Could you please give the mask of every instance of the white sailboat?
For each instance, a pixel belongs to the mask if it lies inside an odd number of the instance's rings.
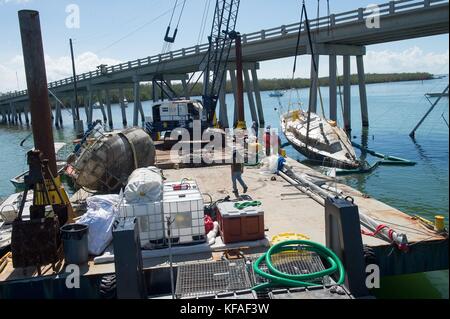
[[[291,111],[281,115],[281,128],[286,138],[293,147],[308,158],[317,161],[322,165],[348,169],[354,169],[359,167],[360,163],[356,156],[355,152],[348,137],[344,131],[336,125],[336,122],[327,120],[314,113],[310,112],[309,131],[308,135],[308,112],[299,109]]]

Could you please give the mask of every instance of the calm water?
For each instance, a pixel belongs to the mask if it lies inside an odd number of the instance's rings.
[[[448,203],[449,179],[449,131],[441,115],[448,121],[448,99],[443,99],[416,134],[416,143],[411,140],[408,134],[428,108],[429,104],[423,95],[428,92],[441,92],[448,82],[448,78],[421,82],[404,82],[368,85],[367,90],[370,118],[370,128],[366,134],[369,147],[381,153],[402,157],[419,163],[413,167],[381,167],[371,174],[367,175],[349,176],[341,179],[346,183],[390,205],[410,214],[418,214],[432,220],[437,213],[446,216],[448,226],[449,207]],[[382,297],[415,297],[448,298],[449,279],[448,270],[423,274],[382,278],[382,289],[376,294]],[[14,192],[9,179],[26,169],[25,152],[33,146],[31,137],[24,143],[24,147],[19,146],[20,142],[30,134],[30,129],[0,126],[0,148],[2,152],[0,164],[0,197],[5,197]],[[359,106],[358,87],[352,87],[352,120],[354,141],[362,143],[362,133]],[[278,99],[269,97],[269,92],[262,92],[266,123],[278,128]],[[55,141],[71,141],[74,135],[70,113],[63,110],[64,129],[54,130]],[[298,103],[298,96],[305,105],[308,100],[308,90],[289,91],[280,100],[281,104],[287,106],[289,102]],[[113,105],[114,128],[122,128],[119,105]],[[288,156],[300,160],[304,158],[291,148],[287,148]],[[324,105],[328,105],[328,88],[322,88]],[[150,102],[143,102],[145,114],[150,115]],[[133,106],[131,102],[127,110],[128,119],[131,123]],[[102,119],[101,110],[94,110],[94,119]],[[233,105],[233,96],[227,96],[227,105]],[[80,109],[80,113],[85,120],[84,109]],[[338,101],[338,114],[341,106]]]

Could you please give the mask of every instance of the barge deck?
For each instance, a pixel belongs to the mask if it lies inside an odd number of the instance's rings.
[[[428,229],[418,220],[386,204],[341,183],[335,184],[333,179],[287,157],[287,164],[291,166],[296,173],[308,175],[325,182],[346,196],[351,196],[361,212],[397,231],[407,235],[410,246],[408,252],[401,252],[387,242],[377,238],[362,235],[363,243],[376,254],[376,262],[380,267],[381,275],[387,276],[448,269],[448,238]],[[314,241],[325,244],[325,215],[323,205],[298,189],[279,175],[263,175],[257,167],[247,167],[243,177],[249,188],[248,194],[255,200],[261,201],[264,206],[266,235],[269,239],[276,235],[287,232],[304,234]],[[176,163],[170,166],[168,157],[164,162],[164,176],[169,180],[179,180],[183,178],[195,179],[202,193],[208,193],[214,201],[230,196],[233,198],[229,165],[220,165],[197,167],[189,167],[181,166]],[[184,263],[215,260],[224,249],[212,250],[202,252],[177,255],[173,257],[175,267]],[[22,270],[12,268],[12,263],[8,263],[4,270],[0,273],[0,282],[15,280],[23,280],[39,277],[34,269]],[[85,276],[114,273],[114,261],[98,264],[91,260],[88,265],[81,268],[81,273]],[[168,267],[167,256],[148,257],[143,253],[144,268],[157,271]],[[262,246],[250,248],[243,243],[237,246],[247,254],[263,253],[267,248]],[[87,191],[81,190],[72,196],[72,202],[78,202],[91,195]],[[56,276],[50,269],[43,276]],[[64,276],[63,272],[58,275]]]

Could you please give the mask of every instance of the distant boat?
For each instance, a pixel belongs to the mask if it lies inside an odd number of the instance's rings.
[[[313,113],[310,114],[310,119],[309,134],[307,134],[308,113],[301,110],[296,110],[285,113],[281,117],[281,128],[287,140],[296,150],[304,155],[308,158],[316,161],[324,166],[328,166],[349,169],[354,169],[359,167],[360,163],[357,158],[352,145],[348,137],[344,131],[336,125],[335,121],[328,121]]]
[[[93,109],[101,109],[102,107],[106,107],[106,105],[104,104],[102,104],[98,101],[92,105]]]
[[[67,144],[65,143],[60,143],[58,142],[54,144],[55,146],[55,151],[57,158],[57,170],[59,174],[62,171],[66,165],[66,160],[64,157],[69,154],[67,154],[67,150],[65,153],[63,150]],[[26,188],[25,187],[24,177],[28,174],[28,170],[27,170],[18,175],[11,179],[10,180],[10,181],[14,186],[17,191],[22,191]]]
[[[445,97],[449,97],[449,93],[447,92],[445,93],[425,93],[426,97],[430,98]]]
[[[271,97],[280,97],[284,96],[284,93],[276,90],[276,91],[271,92],[269,95]]]

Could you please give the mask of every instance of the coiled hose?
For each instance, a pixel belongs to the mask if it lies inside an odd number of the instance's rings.
[[[260,284],[254,287],[253,290],[258,291],[269,288],[280,287],[302,287],[319,286],[316,283],[308,282],[309,281],[339,272],[339,278],[337,284],[342,284],[345,279],[345,271],[342,263],[335,253],[326,247],[315,242],[304,240],[289,240],[274,245],[263,255],[256,260],[253,264],[253,269],[256,274],[270,281]],[[315,252],[329,263],[330,267],[322,271],[306,274],[291,275],[280,271],[272,264],[272,255],[284,252],[291,252],[297,250],[296,245],[302,245],[302,251]],[[265,272],[260,269],[259,266],[264,260],[270,272],[270,273]]]

